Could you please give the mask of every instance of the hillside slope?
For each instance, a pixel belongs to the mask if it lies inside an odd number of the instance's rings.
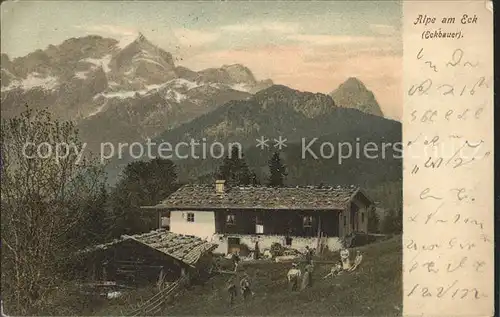
[[[378,116],[368,114],[356,109],[337,107],[330,96],[298,91],[285,86],[275,85],[259,92],[247,100],[231,101],[212,111],[174,129],[164,131],[153,141],[158,144],[164,141],[174,145],[179,143],[205,139],[208,145],[216,141],[226,144],[230,142],[240,142],[248,164],[254,170],[263,183],[267,177],[269,159],[275,149],[273,139],[281,136],[287,139],[287,147],[283,149],[282,157],[288,169],[287,185],[314,184],[356,184],[365,187],[377,186],[382,182],[401,180],[402,170],[401,160],[393,149],[393,145],[401,141],[401,123]],[[184,182],[192,182],[211,175],[222,162],[207,155],[207,159],[200,160],[195,158],[177,159],[173,157],[179,170],[179,179]],[[315,153],[320,153],[320,147],[323,142],[331,142],[335,147],[334,157],[314,159],[311,155],[302,156],[302,142],[307,145],[315,138],[320,138],[311,147]],[[384,144],[389,144],[386,155],[381,151],[376,158],[366,157],[360,149],[360,155],[355,155],[356,143],[361,150],[368,142],[374,142],[381,149]],[[133,159],[125,158],[111,163],[108,168],[110,180],[115,179],[118,172]],[[348,142],[354,150],[350,156],[339,163],[338,144]],[[255,147],[257,139],[262,136],[270,139],[270,147],[262,150]],[[152,153],[158,153],[157,149],[152,145]]]
[[[168,315],[177,316],[181,315],[228,316],[270,315],[275,316],[309,316],[313,315],[332,316],[397,316],[402,314],[402,256],[401,237],[396,237],[391,239],[359,248],[364,255],[363,262],[356,272],[342,275],[333,279],[324,279],[332,264],[317,264],[313,277],[313,287],[301,292],[291,292],[287,289],[286,274],[291,264],[277,263],[242,264],[241,267],[250,275],[255,295],[252,301],[246,304],[239,297],[234,307],[229,307],[225,287],[228,276],[218,276],[203,285],[195,286],[190,290],[178,297],[173,304],[165,309],[162,315]],[[338,260],[338,253],[330,255]]]

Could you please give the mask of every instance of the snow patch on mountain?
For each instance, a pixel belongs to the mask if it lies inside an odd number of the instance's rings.
[[[243,92],[249,92],[253,89],[248,84],[244,83],[239,83],[231,85],[224,84],[220,83],[208,83],[207,85],[210,87],[217,89],[230,89]]]
[[[196,82],[181,78],[177,78],[169,81],[166,83],[164,84],[175,88],[183,88],[188,90],[199,87],[201,85]]]
[[[156,84],[146,85],[144,89],[136,90],[112,90],[112,88],[118,86],[116,83],[111,82],[110,85],[111,90],[97,94],[92,98],[95,100],[100,98],[113,99],[115,98],[123,100],[132,98],[141,97],[154,93],[160,93],[164,98],[173,102],[179,103],[190,98],[185,93],[192,89],[202,86],[204,85],[202,84],[184,79],[178,78],[162,84]]]
[[[135,36],[127,36],[121,39],[117,45],[115,46],[119,49],[123,49],[129,45],[133,42],[134,42],[137,37],[137,35],[133,35]]]
[[[167,98],[178,102],[180,102],[187,99],[187,96],[182,93],[184,91],[188,91],[199,86],[199,85],[194,82],[189,81],[184,79],[175,79],[163,84],[153,84],[145,86],[145,89],[137,90],[131,90],[109,91],[102,93],[98,94],[93,98],[96,99],[101,96],[107,98],[115,98],[124,99],[133,98],[137,96],[143,96],[155,92],[159,92],[164,89],[167,91],[161,93]]]
[[[167,99],[170,99],[175,101],[178,103],[182,102],[182,101],[187,99],[187,96],[175,90],[168,90],[166,94]]]
[[[76,72],[74,76],[75,78],[82,79],[86,79],[87,77],[88,72],[86,71],[79,71],[81,72]]]
[[[225,85],[224,84],[216,83],[209,83],[207,86],[218,89],[223,89]]]
[[[145,91],[147,92],[152,91],[156,91],[164,86],[164,84],[150,84],[152,85],[147,85],[145,89],[141,91]]]
[[[16,77],[12,72],[5,68],[1,68],[2,71],[6,73],[5,74],[9,75],[10,76],[15,78]]]
[[[42,88],[46,90],[55,90],[59,85],[59,81],[57,77],[51,76],[44,76],[36,72],[28,74],[26,79],[18,79],[11,82],[9,86],[2,88],[2,91],[6,91],[18,88],[20,88],[26,91],[35,88]]]
[[[137,94],[141,95],[144,94],[142,91],[117,91],[115,92],[109,92],[101,93],[95,96],[94,99],[100,96],[102,96],[106,98],[114,98],[123,99],[132,98]]]
[[[93,68],[96,68],[102,66],[104,71],[107,73],[110,72],[110,68],[109,66],[112,56],[111,54],[108,54],[99,59],[91,58],[86,58],[81,60],[81,61],[90,63],[94,65],[95,67]]]
[[[94,116],[103,111],[106,106],[108,102],[108,100],[107,100],[95,110],[89,114],[86,118],[88,118]]]
[[[243,83],[239,83],[230,86],[231,89],[245,92],[249,92],[251,91],[251,87],[248,86],[250,85]]]

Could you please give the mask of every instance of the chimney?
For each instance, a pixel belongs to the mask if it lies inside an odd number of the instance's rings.
[[[219,193],[224,193],[225,187],[225,180],[216,180],[215,182],[216,192]]]

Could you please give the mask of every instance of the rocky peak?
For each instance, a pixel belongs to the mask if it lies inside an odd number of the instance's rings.
[[[140,32],[138,37],[132,42],[115,54],[110,61],[111,75],[117,82],[124,79],[130,83],[136,82],[146,84],[159,84],[177,77],[175,71],[175,67],[172,55],[152,43]]]
[[[137,41],[144,41],[148,42],[145,36],[140,32],[138,34]]]
[[[228,85],[243,84],[250,85],[254,85],[256,82],[254,77],[250,70],[245,67],[241,65],[236,64],[234,65],[225,65],[219,68],[210,68],[202,70],[198,72],[198,80],[202,82],[217,83]]]
[[[337,105],[341,107],[354,108],[366,113],[383,117],[383,113],[372,92],[366,87],[362,81],[354,77],[350,77],[336,89],[330,93],[331,96]]]
[[[339,86],[339,89],[350,90],[356,91],[360,91],[367,90],[366,86],[358,79],[354,77],[349,77],[346,81]]]
[[[154,52],[161,50],[158,46],[155,45],[150,41],[141,33],[139,31],[138,35],[135,40],[128,45],[126,46],[132,46],[135,48],[141,48],[141,49],[149,51]]]
[[[9,68],[11,64],[11,61],[8,55],[4,53],[1,53],[1,64],[2,68]]]
[[[253,74],[250,70],[250,69],[240,64],[233,64],[231,65],[224,65],[220,68],[224,71],[227,72],[228,75],[234,82],[239,83],[255,84],[256,82],[255,78]]]
[[[257,93],[257,92],[268,88],[274,85],[273,81],[270,79],[266,79],[264,80],[258,81],[249,92],[253,94]]]
[[[292,95],[299,92],[291,88],[284,85],[275,84],[270,87],[259,92],[255,94],[255,98],[258,99],[265,98],[269,98],[274,96],[278,97],[281,96]]]
[[[52,45],[48,47],[46,51],[48,55],[52,57],[52,58],[61,62],[65,62],[69,60],[77,60],[85,58],[99,58],[105,55],[112,54],[116,50],[117,40],[96,35],[90,35],[85,37],[75,38],[71,38],[65,41],[61,44],[57,46]]]
[[[255,94],[255,100],[261,104],[263,108],[272,107],[289,107],[294,109],[295,111],[300,112],[310,119],[329,112],[335,108],[335,104],[331,97],[327,95],[319,93],[303,92],[289,88],[289,87],[281,85],[274,85]]]
[[[124,61],[131,59],[138,59],[142,58],[147,59],[169,65],[170,66],[174,66],[172,55],[152,43],[141,33],[139,33],[138,37],[132,42],[125,47],[115,56],[114,61],[121,62],[117,66],[121,67]]]

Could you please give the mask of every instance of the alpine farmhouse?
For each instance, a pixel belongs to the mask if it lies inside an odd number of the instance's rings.
[[[284,246],[302,250],[307,246],[314,248],[327,246],[331,250],[341,249],[341,238],[354,232],[367,232],[368,224],[368,212],[373,203],[358,186],[347,186],[265,187],[261,186],[235,187],[226,186],[224,180],[217,180],[213,185],[199,185],[189,184],[183,186],[158,205],[142,207],[157,210],[160,228],[168,225],[170,232],[187,235],[192,235],[217,244],[216,253],[228,254],[237,250],[244,244],[252,250],[257,240],[260,249],[266,249],[276,242]]]

